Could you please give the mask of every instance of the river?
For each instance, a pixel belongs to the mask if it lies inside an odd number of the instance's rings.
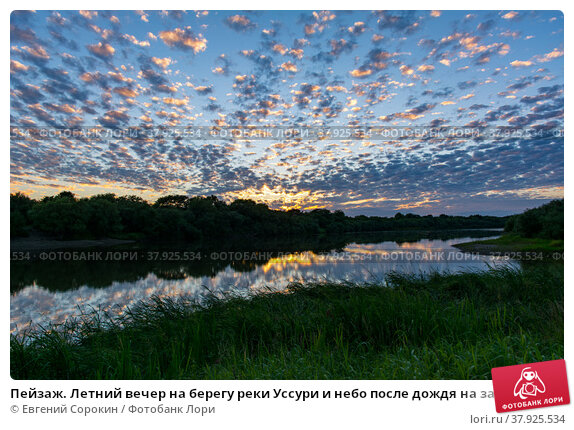
[[[228,293],[245,294],[251,291],[282,290],[292,282],[311,281],[346,281],[360,283],[383,283],[388,272],[396,272],[425,275],[434,271],[446,272],[475,271],[502,264],[518,264],[493,257],[470,255],[458,251],[453,245],[482,238],[486,239],[499,236],[499,231],[468,231],[426,232],[393,232],[335,238],[315,238],[310,240],[281,243],[238,243],[185,246],[129,246],[45,252],[33,259],[11,262],[11,333],[17,334],[38,324],[62,323],[68,318],[96,310],[118,315],[138,302],[154,296],[165,297],[190,297],[199,300],[209,293],[224,295]]]

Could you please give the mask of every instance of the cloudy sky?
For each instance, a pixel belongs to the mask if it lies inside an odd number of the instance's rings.
[[[42,11],[11,14],[11,190],[39,197],[69,190],[83,196],[106,192],[140,195],[150,200],[166,194],[216,195],[226,199],[253,198],[276,208],[315,208],[342,209],[348,214],[391,215],[397,211],[425,214],[511,214],[563,196],[563,118],[564,112],[563,15],[553,11],[364,11],[270,12],[214,11]],[[350,127],[403,130],[410,127],[514,127],[514,132],[473,135],[368,135],[346,140],[340,131]],[[331,136],[277,135],[260,139],[222,133],[230,128],[253,127],[258,130],[296,129],[331,130]],[[147,130],[153,133],[58,135],[51,130],[60,127],[88,130]],[[218,131],[217,138],[175,134],[183,128]]]

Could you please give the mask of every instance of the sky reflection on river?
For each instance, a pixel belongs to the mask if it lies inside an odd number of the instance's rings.
[[[412,273],[428,273],[432,271],[469,271],[482,270],[494,265],[505,264],[517,265],[518,263],[499,260],[493,257],[479,257],[460,259],[462,255],[451,245],[472,240],[468,237],[445,240],[422,239],[418,241],[400,243],[389,241],[372,244],[351,243],[341,250],[323,253],[307,252],[286,253],[256,265],[249,271],[239,271],[228,265],[211,276],[186,274],[182,279],[167,279],[153,272],[148,273],[136,280],[126,281],[114,281],[105,288],[92,286],[88,283],[77,288],[61,291],[48,289],[40,283],[34,282],[11,294],[11,333],[17,333],[34,324],[60,323],[70,317],[92,309],[108,311],[112,314],[120,314],[127,307],[152,296],[169,297],[187,296],[199,299],[209,291],[221,294],[229,291],[240,292],[269,289],[283,289],[290,283],[298,281],[325,280],[361,282],[383,282],[386,274],[393,271]],[[457,252],[458,258],[446,260],[450,252]]]

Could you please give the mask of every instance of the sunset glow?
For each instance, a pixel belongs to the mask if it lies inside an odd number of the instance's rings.
[[[134,194],[151,201],[168,194],[215,195],[225,200],[252,199],[276,209],[341,209],[352,215],[392,215],[397,212],[507,215],[563,196],[564,51],[562,14],[557,11],[467,11],[425,11],[305,11],[62,11],[14,12],[11,16],[11,192],[21,192],[36,198],[69,190],[81,197],[101,193]],[[360,127],[514,127],[519,135],[380,137],[343,134]],[[337,135],[321,133],[311,137],[287,133],[261,138],[231,135],[229,127],[256,132],[284,127],[312,129],[337,128]],[[47,130],[62,128],[92,130],[88,137],[25,133],[28,128]],[[177,135],[185,127],[204,127],[202,135]],[[146,135],[113,134],[129,128],[150,132]],[[95,133],[104,129],[112,132],[102,136]]]

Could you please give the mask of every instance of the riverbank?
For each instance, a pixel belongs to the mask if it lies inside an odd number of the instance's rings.
[[[513,233],[505,234],[500,237],[495,239],[481,240],[452,245],[464,252],[484,254],[487,255],[505,253],[540,253],[547,256],[557,253],[564,253],[564,240],[533,238],[526,238]]]
[[[563,358],[563,270],[553,265],[542,264],[519,270],[504,268],[475,273],[433,274],[427,277],[394,274],[387,277],[385,285],[330,283],[294,285],[286,292],[272,292],[244,297],[211,298],[201,305],[183,300],[155,299],[142,303],[112,321],[92,313],[52,330],[29,334],[27,339],[13,337],[11,341],[11,376],[17,379],[435,379],[489,379],[491,367]]]

